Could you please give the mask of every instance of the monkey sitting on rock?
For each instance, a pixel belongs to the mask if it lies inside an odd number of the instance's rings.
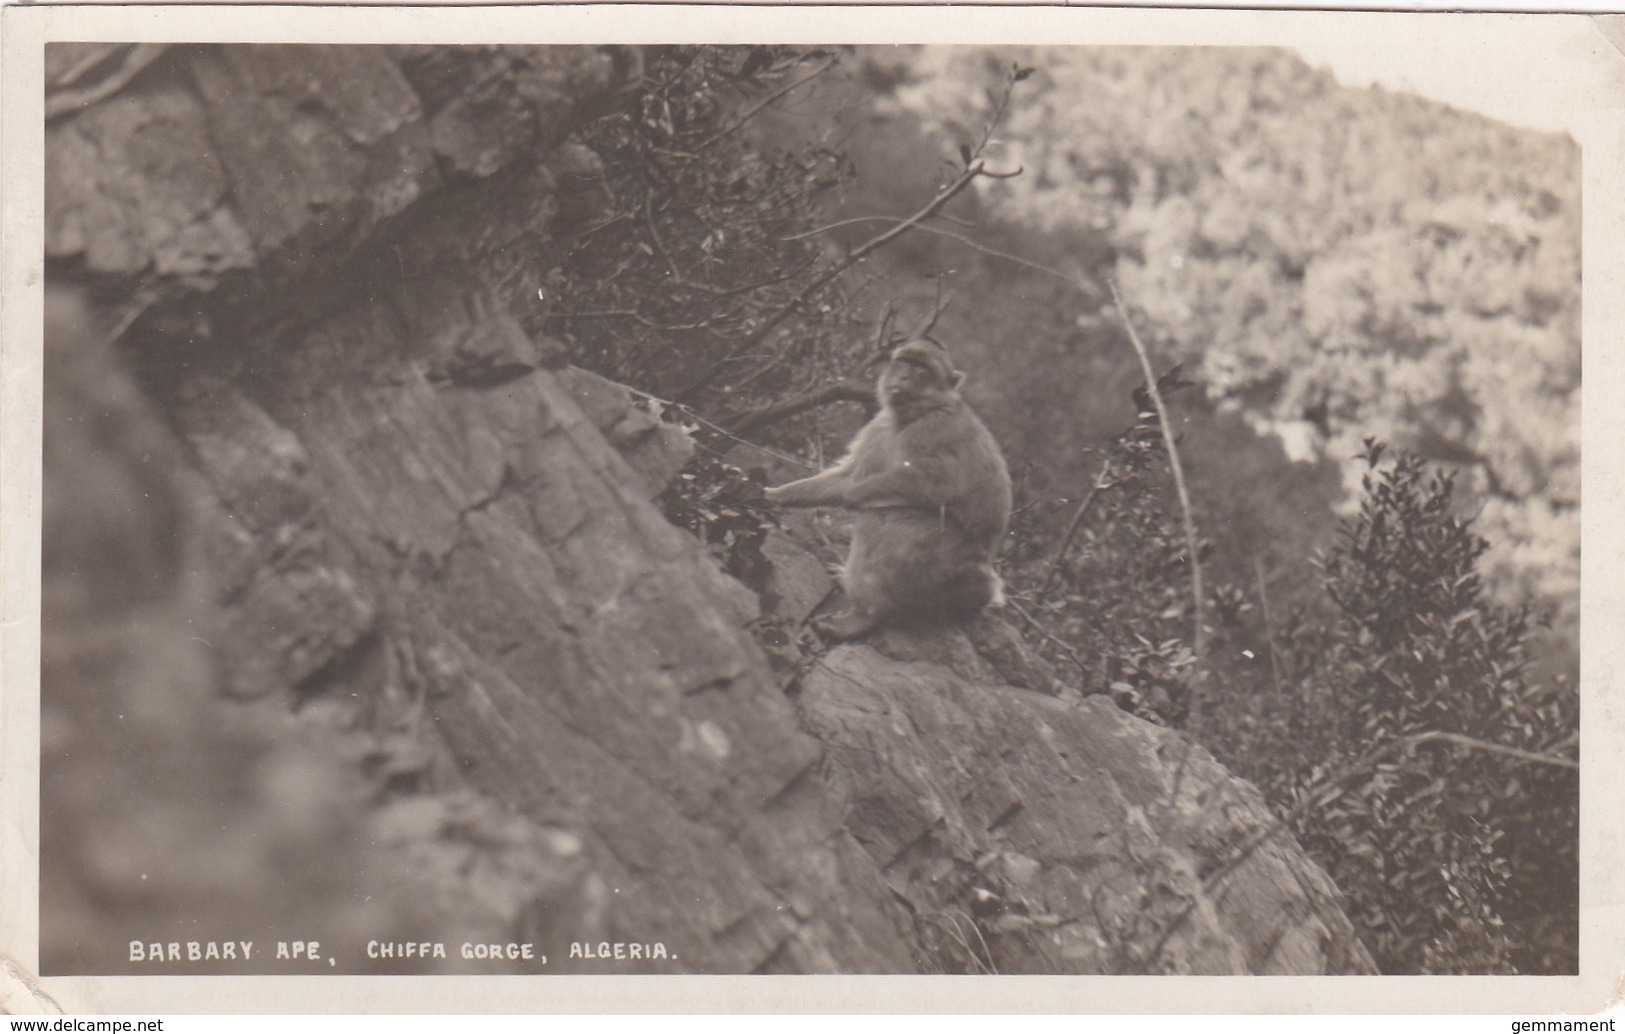
[[[876,386],[880,411],[854,438],[844,459],[824,473],[766,490],[769,502],[788,507],[836,506],[858,511],[849,554],[840,578],[851,609],[817,626],[831,640],[853,639],[889,621],[966,619],[1002,597],[1002,584],[991,564],[1011,512],[1012,488],[1006,465],[993,436],[958,394],[965,375],[952,367],[945,350],[934,341],[918,337],[895,349]]]

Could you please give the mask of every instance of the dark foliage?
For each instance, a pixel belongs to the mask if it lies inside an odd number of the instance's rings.
[[[1196,660],[1189,641],[1192,621],[1187,550],[1171,491],[1165,450],[1155,414],[1146,412],[1134,426],[1114,440],[1086,495],[1066,518],[1077,530],[1063,557],[1048,554],[1060,544],[1037,531],[1046,515],[1036,507],[1016,536],[1038,546],[1010,563],[1012,585],[1045,630],[1034,644],[1054,662],[1080,672],[1083,693],[1109,693],[1120,707],[1161,724],[1184,725]]]
[[[1498,751],[1499,747],[1555,758],[1572,756],[1578,727],[1577,696],[1566,682],[1539,683],[1529,677],[1529,615],[1491,602],[1475,568],[1488,546],[1458,509],[1453,478],[1404,453],[1384,463],[1384,446],[1369,442],[1361,508],[1323,559],[1324,599],[1285,614],[1272,629],[1261,581],[1247,588],[1220,582],[1207,597],[1208,655],[1197,659],[1190,650],[1189,576],[1156,422],[1143,420],[1111,445],[1072,546],[1051,576],[1049,558],[1033,546],[1006,561],[1037,628],[1032,641],[1058,663],[1080,672],[1083,692],[1109,692],[1121,707],[1154,721],[1184,726],[1234,768],[1260,784],[1348,897],[1348,910],[1385,973],[1574,972],[1576,963],[1578,785],[1575,771]],[[1476,742],[1415,742],[1432,732]],[[1036,506],[1024,517],[1036,528]]]
[[[1362,510],[1325,561],[1327,591],[1338,609],[1316,677],[1327,712],[1318,737],[1331,767],[1416,732],[1444,732],[1533,752],[1572,754],[1578,724],[1577,701],[1564,685],[1532,685],[1526,674],[1530,631],[1527,615],[1489,602],[1475,566],[1489,545],[1456,510],[1453,479],[1406,453],[1382,467],[1382,445],[1368,441]],[[1429,746],[1378,766],[1331,804],[1305,818],[1300,831],[1356,905],[1352,910],[1380,963],[1388,972],[1478,972],[1559,969],[1578,932],[1572,927],[1550,943],[1507,929],[1508,917],[1550,913],[1551,899],[1576,901],[1577,781],[1573,772],[1469,748]],[[1306,788],[1319,773],[1298,777]]]
[[[847,174],[843,159],[827,150],[760,147],[749,132],[756,114],[836,61],[830,53],[778,47],[701,47],[646,48],[642,79],[621,104],[582,127],[575,138],[578,160],[560,187],[576,199],[558,228],[569,238],[569,250],[549,293],[560,300],[549,327],[571,345],[574,361],[612,377],[711,411],[747,384],[758,399],[813,382],[831,366],[818,360],[841,348],[844,304],[838,283],[809,290],[828,263],[816,240],[797,236],[814,223],[819,197]]]
[[[741,469],[703,450],[684,470],[658,500],[668,519],[696,535],[729,573],[747,585],[760,589],[769,573],[770,562],[761,551],[768,531],[777,524],[772,510],[766,505],[762,485]]]
[[[1383,464],[1383,445],[1368,441],[1361,510],[1323,560],[1327,605],[1294,613],[1272,635],[1279,681],[1270,694],[1232,684],[1210,730],[1210,745],[1288,809],[1314,796],[1295,822],[1297,834],[1349,898],[1348,909],[1385,973],[1574,972],[1576,936],[1578,783],[1574,771],[1456,742],[1411,746],[1415,736],[1436,732],[1549,756],[1572,756],[1578,724],[1577,697],[1565,683],[1537,684],[1528,677],[1530,630],[1527,615],[1490,602],[1475,567],[1488,545],[1458,511],[1453,478],[1404,453]]]

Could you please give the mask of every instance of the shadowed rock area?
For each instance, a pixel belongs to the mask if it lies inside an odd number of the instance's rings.
[[[773,538],[774,590],[759,599],[653,502],[690,457],[691,441],[617,385],[569,365],[561,345],[524,330],[546,274],[569,257],[550,227],[579,215],[561,174],[590,163],[568,139],[575,121],[622,89],[626,55],[616,48],[52,47],[48,48],[47,241],[53,303],[47,321],[42,967],[45,973],[287,971],[265,962],[131,961],[130,943],[319,938],[335,972],[1371,973],[1330,881],[1274,823],[1260,797],[1181,735],[1140,722],[1099,699],[1057,698],[1043,667],[996,616],[963,631],[890,632],[809,661],[773,655],[748,630],[761,617],[799,623],[828,591],[823,566],[782,535]],[[531,942],[548,963],[462,959],[461,943]],[[449,958],[379,957],[371,943],[445,942]]]

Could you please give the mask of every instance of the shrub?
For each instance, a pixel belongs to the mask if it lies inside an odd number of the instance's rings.
[[[1030,542],[1026,552],[1006,559],[1012,584],[1024,603],[1023,609],[1043,630],[1033,644],[1052,661],[1077,672],[1083,694],[1108,693],[1121,708],[1159,724],[1182,725],[1188,715],[1190,682],[1196,660],[1189,642],[1192,620],[1186,543],[1172,498],[1166,453],[1155,417],[1148,415],[1112,443],[1086,498],[1073,542],[1060,559],[1051,554],[1060,544],[1034,531],[1059,516],[1036,506],[1028,510],[1026,526],[1018,525],[1015,540]]]
[[[1361,508],[1320,562],[1325,597],[1282,616],[1273,630],[1247,593],[1221,581],[1208,593],[1206,657],[1192,657],[1188,575],[1159,436],[1144,423],[1113,443],[1073,548],[1055,575],[1061,592],[1042,592],[1050,547],[1027,549],[1015,565],[1042,651],[1082,672],[1083,692],[1110,692],[1120,707],[1164,724],[1185,725],[1224,761],[1259,784],[1346,895],[1349,914],[1385,973],[1573,972],[1577,963],[1578,787],[1574,770],[1536,760],[1570,754],[1578,724],[1576,695],[1565,682],[1540,683],[1528,675],[1532,625],[1527,612],[1497,605],[1488,596],[1476,568],[1489,545],[1457,509],[1454,478],[1405,453],[1384,462],[1385,447],[1368,441]]]
[[[1405,453],[1384,465],[1382,444],[1367,440],[1362,508],[1324,560],[1325,588],[1336,610],[1324,631],[1299,634],[1294,654],[1321,658],[1302,674],[1303,718],[1290,731],[1321,760],[1289,778],[1289,798],[1322,789],[1327,778],[1353,767],[1340,795],[1303,815],[1297,832],[1349,897],[1350,912],[1385,972],[1515,972],[1523,968],[1552,969],[1573,949],[1576,927],[1548,929],[1544,939],[1509,932],[1507,918],[1550,913],[1554,901],[1577,901],[1577,782],[1573,772],[1456,740],[1414,745],[1417,735],[1438,732],[1515,750],[1551,754],[1564,750],[1577,727],[1575,699],[1563,686],[1531,685],[1526,675],[1530,625],[1527,613],[1490,603],[1475,567],[1489,545],[1455,509],[1453,476],[1430,471],[1419,458]]]

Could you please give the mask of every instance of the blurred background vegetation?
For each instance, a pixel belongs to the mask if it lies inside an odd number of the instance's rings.
[[[1574,972],[1577,965],[1577,704],[1579,545],[1579,150],[1569,138],[1521,130],[1411,95],[1345,88],[1285,50],[1240,48],[736,48],[643,48],[639,87],[578,129],[559,187],[567,251],[531,327],[565,340],[575,361],[649,392],[651,408],[694,427],[701,456],[665,502],[742,577],[762,569],[760,484],[827,462],[866,416],[858,397],[892,334],[926,316],[969,376],[968,395],[1000,439],[1017,481],[1017,510],[1002,564],[1014,601],[1011,617],[1083,694],[1103,693],[1150,720],[1178,726],[1259,787],[1349,897],[1349,911],[1385,972]],[[1129,318],[1166,383],[1206,581],[1199,609],[1162,430],[1135,388],[1145,380],[1124,328]],[[902,234],[904,223],[963,180],[969,184]],[[1111,305],[1110,282],[1120,285],[1128,313]],[[967,176],[977,165],[1015,177]]]

